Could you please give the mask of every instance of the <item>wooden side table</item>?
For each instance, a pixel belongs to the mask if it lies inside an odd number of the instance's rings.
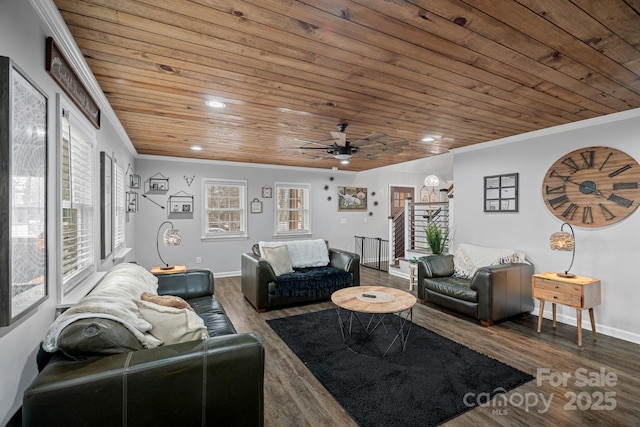
[[[152,267],[151,269],[151,273],[155,275],[171,274],[178,273],[183,273],[187,270],[185,265],[175,265],[168,269],[160,267]]]
[[[548,272],[532,275],[532,296],[540,301],[540,306],[537,333],[541,332],[544,305],[547,301],[552,303],[553,323],[552,323],[554,330],[556,327],[556,303],[576,308],[578,342],[578,346],[582,347],[582,310],[588,309],[590,318],[592,333],[594,341],[597,339],[593,308],[601,304],[601,284],[600,280],[582,276],[578,276],[571,278],[562,277],[555,273]]]
[[[412,291],[413,289],[417,284],[418,280],[418,276],[417,269],[418,267],[416,263],[411,263],[410,261],[409,266],[410,273],[409,284],[409,291]]]

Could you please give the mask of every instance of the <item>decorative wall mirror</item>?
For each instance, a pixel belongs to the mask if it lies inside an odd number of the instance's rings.
[[[497,175],[484,177],[484,212],[518,212],[518,173],[513,173],[509,174]]]
[[[48,297],[47,262],[47,130],[47,96],[7,57],[0,57],[0,235],[2,239],[0,243],[0,327],[9,325],[35,308]]]

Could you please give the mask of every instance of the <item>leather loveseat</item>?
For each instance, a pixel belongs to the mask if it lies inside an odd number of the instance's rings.
[[[159,276],[158,281],[158,294],[179,296],[188,302],[198,316],[202,318],[210,338],[145,348],[120,323],[97,317],[75,321],[64,329],[66,340],[74,340],[76,336],[97,347],[99,342],[112,341],[117,348],[106,351],[102,348],[103,354],[91,354],[90,347],[84,346],[82,356],[75,355],[67,356],[58,350],[24,393],[23,406],[23,426],[110,426],[203,426],[208,425],[263,426],[263,412],[264,347],[253,334],[238,334],[214,294],[213,274],[208,270],[192,270],[185,273]]]
[[[487,326],[514,316],[530,313],[534,307],[531,291],[531,277],[534,271],[534,266],[529,263],[509,263],[485,266],[477,269],[471,278],[454,277],[454,254],[424,256],[418,259],[418,298],[423,303],[427,302],[436,304],[480,321],[483,325]]]
[[[328,255],[328,264],[324,266],[307,268],[296,268],[293,273],[277,276],[271,264],[261,256],[258,245],[253,245],[252,253],[242,253],[241,264],[241,281],[242,291],[245,297],[257,311],[263,312],[269,309],[330,299],[331,293],[343,287],[360,285],[360,258],[357,254],[343,250],[328,247],[328,243],[324,241]],[[299,293],[281,293],[278,288],[279,282],[290,277],[305,289]],[[325,283],[331,280],[331,275],[343,274],[348,272],[346,284],[334,285]],[[306,286],[312,282],[319,285],[317,290],[310,286]]]

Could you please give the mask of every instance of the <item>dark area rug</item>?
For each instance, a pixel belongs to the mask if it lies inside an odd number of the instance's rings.
[[[269,325],[304,363],[313,374],[360,426],[428,426],[437,425],[461,414],[496,395],[512,389],[533,379],[534,377],[419,326],[412,325],[405,351],[396,355],[383,358],[368,357],[356,353],[345,347],[339,327],[336,310],[328,310],[266,321]]]

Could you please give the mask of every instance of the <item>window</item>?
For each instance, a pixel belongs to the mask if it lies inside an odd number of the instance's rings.
[[[276,235],[305,234],[310,234],[310,184],[276,183]]]
[[[61,159],[62,225],[61,224],[63,293],[68,292],[94,271],[94,186],[95,180],[94,167],[95,155],[94,144],[86,131],[82,132],[82,127],[71,121],[69,110],[63,108],[61,125],[62,129]]]
[[[246,181],[223,180],[213,179],[203,179],[204,202],[203,231],[203,238],[220,238],[229,237],[246,236],[247,230],[246,195],[246,191],[247,185]]]
[[[125,181],[123,168],[116,159],[114,162],[114,202],[115,209],[114,214],[114,252],[121,250],[125,248]]]

